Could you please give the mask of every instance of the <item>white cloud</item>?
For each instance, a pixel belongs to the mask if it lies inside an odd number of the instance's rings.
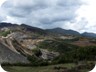
[[[57,26],[62,27],[62,25],[63,25],[67,22],[70,22],[74,20],[76,16],[75,11],[76,13],[76,10],[80,7],[81,3],[81,1],[79,0],[7,0],[2,6],[2,8],[5,13],[7,19],[3,20],[5,21],[15,23],[13,22],[18,23],[25,23],[30,25],[44,28],[48,28],[57,27]],[[60,24],[61,22],[62,24]]]
[[[77,19],[80,20],[81,18],[85,18],[88,22],[89,23],[85,23],[85,25],[83,29],[84,30],[88,32],[92,32],[96,33],[96,7],[95,9],[96,5],[96,0],[83,0],[87,3],[86,4],[81,6],[79,10],[77,11],[78,15],[79,15]],[[81,23],[81,25],[82,25],[82,24]]]
[[[1,21],[6,19],[6,17],[1,7],[0,8],[0,23]],[[0,7],[5,1],[7,0],[0,0]]]
[[[7,0],[0,0],[0,7],[5,1]]]
[[[5,21],[15,23],[25,23],[30,25],[35,26],[42,28],[48,28],[61,27],[67,29],[71,29],[76,30],[80,32],[88,31],[91,32],[96,32],[96,19],[95,21],[96,17],[96,8],[95,10],[96,5],[96,1],[95,0],[82,0],[83,1],[86,3],[82,5],[80,4],[82,4],[81,0],[12,0],[8,0],[2,5],[2,9],[0,9],[0,15],[1,13],[0,17],[1,15],[0,21]]]

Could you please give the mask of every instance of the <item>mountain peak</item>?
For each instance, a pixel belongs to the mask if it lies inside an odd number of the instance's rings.
[[[96,37],[96,34],[94,33],[85,32],[81,35],[83,36],[88,37]]]

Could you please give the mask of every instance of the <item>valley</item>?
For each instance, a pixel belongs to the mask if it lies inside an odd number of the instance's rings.
[[[40,72],[48,72],[49,69],[51,70],[49,72],[58,72],[56,71],[62,72],[62,70],[66,71],[65,70],[61,68],[64,67],[65,69],[65,66],[70,64],[71,66],[76,65],[73,67],[71,67],[71,70],[73,70],[73,72],[77,72],[75,71],[77,70],[81,72],[85,72],[80,70],[82,70],[90,69],[95,65],[96,57],[96,38],[92,36],[93,32],[92,34],[91,32],[91,38],[89,35],[90,33],[85,35],[83,33],[83,35],[78,32],[71,30],[67,30],[59,28],[51,29],[46,29],[46,30],[34,27],[29,26],[25,24],[17,25],[19,24],[4,23],[0,23],[0,62],[5,69],[7,70],[12,69],[14,72],[14,68],[15,70],[21,70],[24,72],[22,69],[26,68],[25,72],[28,68],[29,72],[31,70],[36,70],[36,67],[38,70],[33,72],[39,72],[39,70],[43,70],[45,70]],[[78,66],[84,66],[84,68],[78,69]],[[65,72],[70,72],[70,69],[66,68],[68,71]],[[59,65],[59,69],[58,71],[58,67]],[[37,67],[39,66],[41,66],[42,67]],[[56,70],[53,69],[55,68]],[[21,71],[17,71],[19,72]],[[94,35],[95,37],[95,34]],[[54,66],[55,65],[57,66]]]

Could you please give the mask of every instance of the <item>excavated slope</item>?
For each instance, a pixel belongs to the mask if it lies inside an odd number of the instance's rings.
[[[14,52],[5,46],[1,43],[0,44],[0,63],[28,63],[29,61],[28,62],[27,58],[20,54],[18,54]]]

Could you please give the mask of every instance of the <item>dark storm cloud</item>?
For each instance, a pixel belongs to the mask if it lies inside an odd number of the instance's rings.
[[[27,0],[21,0],[23,2],[19,3],[19,1],[18,0],[10,0],[5,2],[2,6],[5,9],[5,11],[9,12],[7,14],[13,16],[13,17],[15,16],[15,17],[23,17],[30,14],[31,12],[35,10],[43,9],[43,8],[46,8],[46,4],[40,2],[40,3],[36,1],[37,3],[35,3],[33,2],[33,0],[29,0],[29,2]],[[27,1],[27,2],[26,2]],[[16,2],[16,3],[15,2]],[[33,3],[34,3],[34,4]]]
[[[48,28],[48,26],[51,27],[49,26],[53,27],[63,25],[67,22],[70,22],[76,18],[76,13],[75,13],[76,11],[80,6],[82,4],[80,0],[7,0],[2,6],[3,10],[6,11],[6,15],[10,17],[10,20],[12,17],[12,21],[16,22],[17,21],[21,23],[24,23],[34,26]],[[8,19],[5,21],[9,21],[9,19]],[[60,24],[61,23],[63,24]]]
[[[66,21],[70,21],[76,16],[74,15],[73,15],[69,16],[71,15],[66,16],[62,16],[58,15],[57,17],[51,18],[45,18],[47,17],[43,18],[42,18],[39,20],[41,24],[52,24],[57,22]]]

